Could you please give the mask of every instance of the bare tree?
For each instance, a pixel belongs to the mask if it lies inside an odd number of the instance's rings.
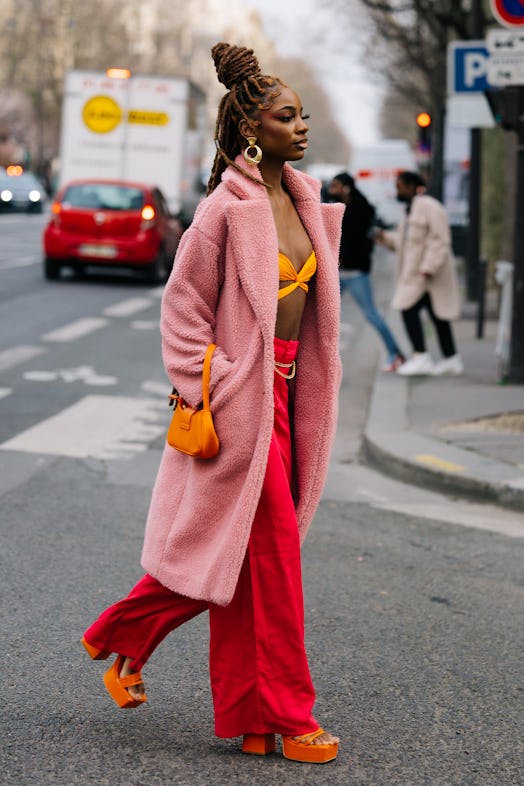
[[[413,107],[413,115],[422,110],[428,111],[433,119],[432,127],[434,174],[433,191],[440,196],[442,191],[443,125],[446,96],[446,85],[447,45],[450,40],[469,37],[471,0],[357,0],[367,12],[374,29],[375,57],[377,44],[382,54],[379,65],[392,92],[407,101],[407,106]]]
[[[56,154],[65,71],[72,69],[103,71],[110,66],[124,66],[136,73],[187,76],[200,85],[209,96],[210,133],[223,88],[218,84],[209,49],[220,37],[254,47],[268,69],[277,65],[274,46],[264,33],[260,19],[254,12],[236,15],[217,15],[217,4],[208,0],[171,0],[168,4],[158,0],[58,0],[3,0],[0,4],[0,87],[10,95],[9,125],[10,131],[32,154],[33,163],[39,165]],[[347,152],[329,104],[307,64],[302,62],[292,64],[293,83],[303,85],[315,106],[314,112],[321,130],[316,136],[330,148]],[[32,113],[26,111],[19,119],[24,96],[30,99]]]

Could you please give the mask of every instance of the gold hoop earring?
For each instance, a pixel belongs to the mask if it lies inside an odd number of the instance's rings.
[[[254,166],[259,164],[262,159],[262,151],[260,147],[256,145],[256,137],[247,137],[248,146],[244,149],[243,154],[245,160],[250,164]],[[255,150],[255,155],[250,155],[251,150]]]

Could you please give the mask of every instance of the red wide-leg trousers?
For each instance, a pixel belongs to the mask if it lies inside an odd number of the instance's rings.
[[[132,669],[138,671],[167,634],[188,620],[207,609],[210,621],[210,673],[217,737],[233,737],[248,733],[297,735],[315,730],[318,725],[311,713],[315,698],[304,645],[304,617],[299,539],[294,504],[291,492],[292,452],[289,418],[287,381],[275,372],[274,392],[275,418],[265,477],[243,565],[232,601],[225,607],[187,597],[171,591],[146,573],[126,598],[109,607],[85,633],[86,640],[93,646],[132,658]],[[299,342],[275,339],[275,361],[288,363],[295,359]]]

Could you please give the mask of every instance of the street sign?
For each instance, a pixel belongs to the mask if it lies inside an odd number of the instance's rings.
[[[489,54],[485,40],[473,40],[469,41],[453,41],[448,46],[448,94],[471,94],[482,93],[491,87],[487,77]]]
[[[484,94],[454,94],[449,96],[446,103],[446,122],[450,128],[493,128],[496,124]]]
[[[524,29],[524,2],[521,0],[490,0],[490,6],[493,14],[499,23],[506,27],[515,28],[520,28]]]
[[[499,87],[524,85],[524,51],[511,55],[492,55],[489,60],[488,65],[488,77],[490,84]]]
[[[524,52],[524,29],[520,30],[512,30],[500,28],[493,28],[488,31],[486,38],[486,44],[488,49],[491,54],[511,54],[515,52]]]

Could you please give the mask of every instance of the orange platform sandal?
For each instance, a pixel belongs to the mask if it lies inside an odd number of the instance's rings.
[[[104,674],[104,683],[107,690],[115,702],[122,708],[131,708],[139,706],[147,701],[145,693],[141,698],[137,699],[130,696],[127,688],[144,683],[140,672],[133,673],[125,677],[120,676],[121,670],[125,660],[125,656],[119,654],[114,663]]]
[[[104,660],[108,658],[111,653],[109,651],[101,650],[91,645],[86,641],[85,637],[82,637],[81,642],[91,658],[95,660]]]
[[[242,751],[245,753],[257,755],[266,755],[274,752],[276,748],[276,739],[275,734],[270,733],[268,734],[245,734],[243,737]]]
[[[282,736],[282,751],[285,758],[303,763],[326,763],[335,759],[338,753],[338,743],[315,743],[314,740],[326,732],[320,728],[313,732],[295,737],[287,736]],[[249,754],[266,755],[274,752],[276,748],[275,734],[245,734],[243,738],[242,751]]]
[[[314,740],[326,732],[320,728],[311,733],[295,736],[283,736],[283,754],[285,758],[299,762],[312,763],[326,763],[337,758],[338,750],[338,743],[315,743]]]

